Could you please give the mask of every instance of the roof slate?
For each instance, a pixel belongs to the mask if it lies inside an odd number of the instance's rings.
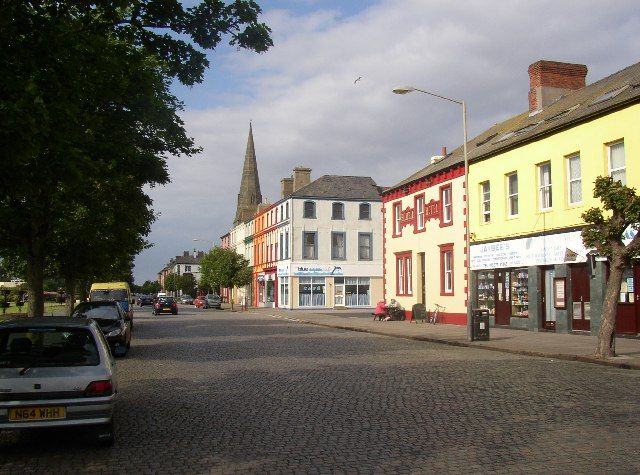
[[[488,158],[504,151],[541,138],[547,135],[604,114],[621,107],[640,102],[640,62],[626,68],[585,87],[562,96],[539,112],[531,115],[526,111],[491,127],[467,142],[468,159],[470,163]],[[459,146],[444,158],[419,170],[396,184],[386,189],[384,193],[392,191],[421,178],[436,174],[464,162],[463,147]],[[604,94],[617,90],[621,92],[608,99],[597,102]]]
[[[292,193],[291,197],[306,198],[318,198],[346,200],[381,201],[380,194],[382,190],[371,177],[353,176],[346,176],[324,175],[307,185]]]

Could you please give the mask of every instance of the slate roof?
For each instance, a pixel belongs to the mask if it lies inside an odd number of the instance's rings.
[[[346,176],[324,175],[294,192],[290,195],[295,198],[307,198],[326,199],[349,200],[374,201],[381,201],[380,194],[382,190],[371,177],[353,176]]]
[[[583,88],[564,95],[541,111],[532,115],[526,111],[491,127],[467,142],[467,155],[470,163],[480,161],[568,128],[633,104],[640,102],[640,62],[628,67]],[[392,191],[421,178],[440,172],[464,162],[463,147],[459,146],[444,158],[434,164],[430,164],[398,183],[388,188],[384,192]]]

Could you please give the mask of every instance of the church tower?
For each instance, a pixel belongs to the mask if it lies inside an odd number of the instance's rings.
[[[251,219],[257,210],[258,205],[262,202],[255,151],[251,122],[249,132],[239,193],[238,194],[236,215],[234,221],[234,226]]]

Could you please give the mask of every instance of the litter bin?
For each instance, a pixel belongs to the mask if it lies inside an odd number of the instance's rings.
[[[473,330],[474,340],[485,341],[489,341],[489,310],[485,309],[475,309],[472,311],[473,321]]]

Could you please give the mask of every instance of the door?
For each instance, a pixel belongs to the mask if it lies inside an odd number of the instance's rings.
[[[570,265],[571,273],[572,307],[570,309],[572,312],[572,330],[590,331],[590,276],[588,264]]]
[[[497,270],[495,273],[496,277],[495,312],[495,325],[510,325],[511,309],[509,292],[510,292],[509,270]]]
[[[419,258],[421,277],[421,281],[419,286],[421,294],[421,301],[418,303],[426,304],[426,294],[425,271],[425,253],[419,253]]]
[[[621,285],[617,309],[615,330],[616,328],[616,333],[627,334],[637,334],[640,330],[638,311],[639,313],[638,302],[638,297],[640,297],[640,291],[638,288],[638,280],[640,277],[640,266],[636,265],[629,266],[624,270]]]
[[[345,286],[344,283],[344,277],[334,277],[334,306],[345,306],[344,297]]]
[[[553,300],[553,279],[555,276],[555,270],[552,268],[547,268],[543,270],[542,277],[542,287],[543,291],[542,304],[542,327],[551,330],[555,330],[557,317],[556,316],[556,311]]]

